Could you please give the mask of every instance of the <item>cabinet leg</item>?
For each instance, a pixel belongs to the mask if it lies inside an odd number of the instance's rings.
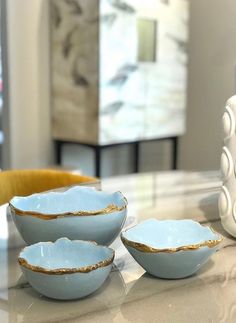
[[[135,142],[134,145],[134,172],[137,173],[138,173],[139,169],[139,162],[140,148],[140,144],[139,142]]]
[[[60,141],[55,141],[55,155],[56,163],[57,165],[61,165],[62,159],[62,142]]]
[[[177,166],[179,165],[177,165],[178,151],[178,137],[173,137],[172,140],[172,168],[173,170],[177,170]]]
[[[101,175],[101,147],[97,146],[95,148],[95,165],[94,163],[95,169],[95,176],[99,178]]]

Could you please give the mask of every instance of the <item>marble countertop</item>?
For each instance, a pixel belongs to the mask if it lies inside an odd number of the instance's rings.
[[[163,323],[185,323],[236,322],[236,243],[234,239],[228,236],[221,227],[217,207],[217,200],[221,183],[218,173],[214,172],[202,173],[172,172],[167,173],[151,173],[116,177],[105,180],[101,183],[103,189],[110,190],[121,190],[129,201],[128,217],[126,227],[147,218],[154,217],[159,219],[170,218],[174,219],[191,218],[205,224],[210,223],[213,228],[225,236],[220,250],[212,256],[211,260],[195,275],[189,278],[178,280],[165,280],[154,278],[146,273],[133,259],[122,245],[118,238],[112,246],[116,251],[115,265],[108,280],[99,290],[92,295],[82,300],[65,302],[52,300],[40,295],[30,287],[22,274],[17,261],[18,254],[24,243],[20,237],[8,213],[6,205],[0,206],[0,323],[53,323],[96,322],[109,323],[113,322],[148,323],[158,322]]]

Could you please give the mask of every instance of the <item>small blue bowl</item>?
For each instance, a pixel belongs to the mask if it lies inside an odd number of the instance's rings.
[[[34,288],[40,293],[50,298],[65,300],[82,298],[96,291],[106,280],[111,270],[114,257],[114,251],[110,248],[104,246],[100,246],[93,242],[76,240],[72,241],[66,238],[62,238],[54,242],[41,242],[24,248],[20,254],[18,260],[22,270],[30,284]]]
[[[219,244],[223,238],[208,227],[202,226],[197,222],[190,220],[165,220],[159,221],[155,219],[150,219],[139,224],[126,231],[121,234],[121,239],[124,244],[130,253],[139,264],[150,274],[157,277],[169,279],[175,279],[187,277],[195,273],[209,258],[217,249]]]
[[[121,192],[109,193],[98,191],[90,187],[77,186],[62,192],[50,192],[34,194],[26,197],[14,197],[10,202],[11,215],[16,226],[21,235],[27,244],[31,244],[46,241],[54,241],[62,237],[66,237],[72,240],[82,240],[95,241],[99,244],[108,245],[118,236],[125,222],[127,211],[127,201]]]

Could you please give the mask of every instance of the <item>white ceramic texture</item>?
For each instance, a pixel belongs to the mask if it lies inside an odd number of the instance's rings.
[[[225,109],[222,120],[223,126],[223,134],[224,144],[221,157],[221,170],[223,179],[223,183],[220,194],[218,203],[219,209],[219,213],[221,218],[221,222],[225,230],[233,236],[236,237],[236,162],[235,164],[236,155],[236,96],[233,96],[227,101]]]
[[[139,224],[121,234],[123,242],[130,253],[134,258],[148,273],[161,278],[176,279],[186,277],[195,273],[209,258],[217,249],[217,246],[209,248],[207,244],[198,248],[192,248],[189,246],[195,246],[199,244],[203,244],[208,241],[222,239],[219,235],[213,232],[210,228],[202,226],[197,222],[190,220],[163,220],[159,221],[155,219],[150,219]],[[132,247],[132,243],[141,244],[143,250],[134,245]],[[151,251],[146,248],[154,248],[155,250]],[[172,249],[179,248],[176,250]]]
[[[31,244],[42,241],[54,241],[62,237],[67,237],[72,240],[78,239],[83,240],[91,240],[103,245],[110,245],[120,232],[125,222],[127,211],[127,201],[119,191],[112,194],[96,190],[90,187],[76,186],[64,192],[52,192],[36,194],[26,197],[14,197],[10,202],[12,217],[16,226],[26,243]],[[114,205],[123,208],[121,211],[113,211],[110,213],[104,213],[93,215],[72,215],[73,212],[85,211],[89,212],[102,210],[109,205]],[[23,212],[27,211],[27,215],[17,214],[15,208]],[[34,212],[38,212],[47,218],[32,215]],[[62,214],[66,212],[70,213],[66,217]],[[59,217],[52,218],[56,213]]]
[[[109,264],[105,266],[101,266],[88,272],[81,272],[53,274],[49,272],[55,270],[69,270],[74,268],[79,270],[87,266],[95,265],[101,262],[111,259],[113,256],[113,250],[107,247],[97,245],[92,242],[75,240],[71,241],[66,238],[61,238],[54,243],[50,242],[41,242],[27,247],[20,253],[19,258],[26,260],[29,265],[33,266],[32,269],[26,268],[25,266],[21,265],[22,270],[30,284],[40,293],[50,298],[61,299],[75,299],[84,297],[92,293],[102,285],[108,276],[111,270],[113,261]],[[47,272],[34,271],[34,266],[39,267]]]
[[[222,174],[225,180],[231,179],[230,178],[231,176],[235,174],[233,174],[234,170],[234,164],[233,159],[229,150],[227,147],[223,147],[223,149],[221,157],[221,168]]]

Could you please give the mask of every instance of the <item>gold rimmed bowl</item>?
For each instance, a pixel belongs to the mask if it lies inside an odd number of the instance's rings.
[[[127,201],[121,192],[107,193],[103,191],[99,191],[90,187],[76,186],[63,192],[50,192],[34,194],[26,197],[14,197],[9,204],[13,220],[19,232],[27,244],[31,244],[44,241],[54,241],[62,237],[67,237],[72,240],[91,240],[103,245],[110,245],[119,234],[125,222],[127,211]]]
[[[24,248],[20,254],[18,260],[22,270],[31,286],[41,294],[51,298],[65,300],[82,298],[96,291],[106,280],[111,270],[114,257],[114,250],[105,246],[98,245],[94,242],[76,240],[72,241],[66,238],[61,238],[54,242],[41,242]]]
[[[210,228],[202,225],[197,222],[190,220],[163,220],[159,221],[155,219],[150,219],[139,224],[121,233],[121,239],[126,248],[136,261],[150,274],[157,277],[169,279],[176,279],[190,276],[203,266],[214,252],[218,249],[219,245],[222,240],[222,236],[215,232]]]

